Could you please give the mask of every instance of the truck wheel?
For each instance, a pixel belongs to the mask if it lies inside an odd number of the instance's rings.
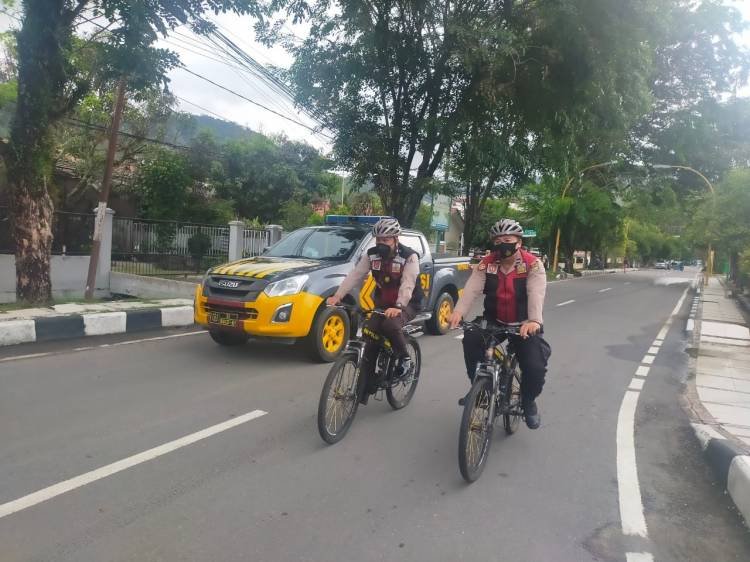
[[[448,292],[444,292],[437,299],[432,311],[432,317],[426,323],[427,328],[430,333],[436,335],[445,335],[449,330],[449,319],[453,311],[455,304],[453,298]]]
[[[349,338],[350,328],[349,318],[345,311],[339,308],[329,307],[322,307],[317,314],[307,341],[308,351],[313,359],[320,362],[333,362],[345,348]]]
[[[248,339],[247,335],[243,333],[215,330],[209,330],[209,333],[212,339],[218,344],[224,346],[238,346],[246,343]]]

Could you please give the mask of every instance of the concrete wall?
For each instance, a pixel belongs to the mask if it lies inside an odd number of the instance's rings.
[[[84,296],[89,260],[89,256],[56,256],[51,256],[51,279],[53,291],[53,298],[80,298]],[[0,254],[0,303],[15,302],[16,283],[15,270],[15,255]],[[96,296],[109,296],[109,272],[98,271],[97,276],[96,289]]]
[[[118,294],[129,295],[147,299],[170,298],[193,298],[196,283],[184,281],[136,275],[116,272],[111,272],[110,277],[110,290],[112,294]]]

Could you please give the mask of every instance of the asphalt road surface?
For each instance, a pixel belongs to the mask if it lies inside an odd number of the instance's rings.
[[[312,364],[296,348],[253,345],[223,349],[193,329],[10,348],[0,351],[0,561],[391,561],[624,561],[629,553],[647,553],[657,561],[749,561],[750,535],[705,463],[678,400],[689,367],[684,328],[691,297],[689,293],[661,341],[657,336],[697,272],[648,271],[550,283],[545,312],[545,332],[553,350],[545,391],[538,401],[543,425],[535,432],[523,427],[512,437],[497,430],[485,473],[471,486],[461,479],[456,459],[461,410],[455,402],[468,388],[457,334],[422,337],[423,373],[413,402],[397,413],[381,401],[360,409],[350,433],[336,446],[326,446],[318,436],[315,418],[319,393],[329,366]],[[618,414],[634,374],[657,338],[660,346],[638,398],[635,414],[635,470],[642,497],[620,498],[623,488],[618,486]],[[621,501],[644,513],[648,536],[623,534]]]

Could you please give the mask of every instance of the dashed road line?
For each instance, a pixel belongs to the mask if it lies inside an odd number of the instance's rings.
[[[612,290],[612,288],[610,287],[606,288],[605,288],[598,291],[599,293],[603,293]]]
[[[558,307],[566,306],[567,305],[576,302],[575,300],[570,300],[563,302],[556,305]]]

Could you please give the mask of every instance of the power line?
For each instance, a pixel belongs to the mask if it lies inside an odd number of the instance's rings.
[[[117,133],[118,135],[133,139],[183,150],[188,150],[192,147],[172,143],[134,134],[119,130]],[[73,117],[66,118],[66,120],[70,125],[85,129],[94,130],[105,132],[109,131],[108,127],[87,122]]]
[[[236,96],[262,108],[284,119],[311,131],[312,132],[321,135],[333,141],[333,137],[321,132],[310,126],[286,116],[266,106],[216,82],[208,78],[190,70],[183,65],[179,67],[184,71],[197,77],[211,84]]]

